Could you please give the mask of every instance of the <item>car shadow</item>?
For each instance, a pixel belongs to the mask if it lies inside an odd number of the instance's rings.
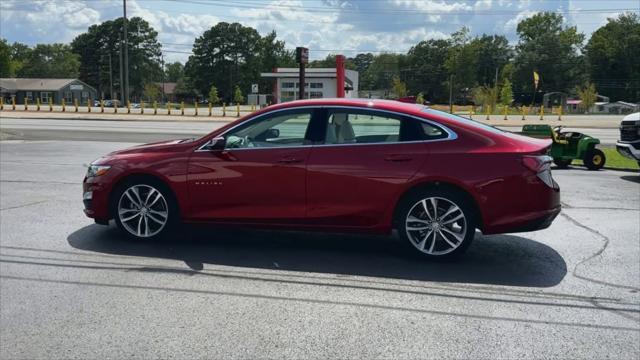
[[[113,226],[90,225],[76,231],[68,236],[68,244],[77,249],[107,254],[169,259],[184,261],[190,269],[185,269],[185,273],[202,270],[205,264],[250,268],[307,272],[351,276],[361,276],[422,281],[485,284],[530,287],[550,287],[559,283],[567,273],[567,266],[561,255],[549,246],[523,237],[511,235],[482,236],[478,233],[474,242],[462,257],[453,262],[434,262],[414,256],[413,250],[404,248],[397,236],[382,236],[271,231],[188,226],[172,240],[153,243],[128,240]]]
[[[632,175],[626,175],[619,177],[623,180],[629,181],[631,182],[640,183],[640,174],[634,176]]]

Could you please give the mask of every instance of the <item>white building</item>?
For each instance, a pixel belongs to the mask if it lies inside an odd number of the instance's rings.
[[[337,82],[338,73],[336,68],[307,68],[305,71],[305,98],[333,98],[338,97]],[[265,73],[261,73],[261,77],[274,79],[273,97],[275,103],[291,101],[298,99],[299,77],[299,68],[276,68],[274,72]],[[345,98],[354,98],[358,96],[358,71],[344,69],[344,78]]]

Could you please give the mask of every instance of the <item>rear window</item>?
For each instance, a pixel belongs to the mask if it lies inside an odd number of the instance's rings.
[[[500,134],[505,134],[505,131],[499,129],[495,127],[489,125],[460,116],[441,111],[436,110],[428,108],[424,108],[423,111],[428,114],[445,118],[461,124],[475,128]]]

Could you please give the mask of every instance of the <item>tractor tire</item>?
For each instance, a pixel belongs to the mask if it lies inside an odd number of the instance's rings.
[[[561,169],[565,169],[568,168],[572,161],[571,159],[565,159],[557,158],[559,159],[554,159],[553,161],[556,166]]]
[[[583,160],[586,167],[590,170],[599,170],[603,168],[606,162],[606,158],[604,153],[600,150],[595,148],[587,152]]]

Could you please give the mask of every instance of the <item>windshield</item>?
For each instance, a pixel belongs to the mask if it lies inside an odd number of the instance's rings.
[[[506,132],[496,127],[479,122],[472,119],[449,113],[425,107],[423,111],[428,114],[441,117],[469,126],[479,129],[501,134]]]

